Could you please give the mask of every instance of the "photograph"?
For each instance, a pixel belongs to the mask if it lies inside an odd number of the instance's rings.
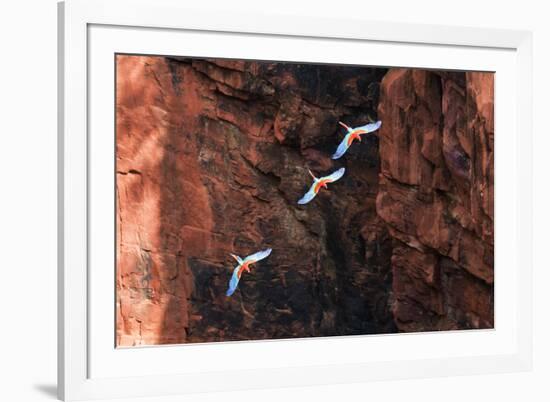
[[[492,330],[494,324],[494,72],[446,70],[397,67],[116,53],[115,64],[115,231],[116,347],[375,335],[464,330]]]
[[[441,402],[488,401],[550,401],[550,345],[548,245],[550,222],[549,155],[550,24],[543,2],[500,3],[465,0],[451,9],[431,0],[379,2],[350,1],[324,2],[221,0],[31,0],[1,3],[4,63],[0,63],[3,101],[2,212],[2,309],[0,402],[102,401],[107,402],[189,402],[374,401]]]

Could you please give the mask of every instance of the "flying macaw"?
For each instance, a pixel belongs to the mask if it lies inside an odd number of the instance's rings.
[[[226,293],[226,296],[231,296],[235,291],[238,285],[241,276],[243,271],[250,272],[250,265],[259,261],[265,258],[271,254],[272,250],[271,247],[248,256],[243,260],[238,256],[234,254],[229,254],[238,262],[238,266],[234,270],[231,278],[229,282],[229,287]]]
[[[366,134],[375,131],[380,128],[382,121],[377,121],[377,122],[354,128],[352,128],[341,122],[338,123],[347,130],[347,134],[339,145],[336,151],[332,157],[332,159],[338,159],[345,154],[347,150],[351,145],[356,138],[361,142],[360,134]]]
[[[298,204],[306,204],[312,200],[315,197],[322,187],[327,188],[327,184],[336,181],[342,177],[345,172],[345,168],[341,168],[336,171],[331,174],[331,175],[319,178],[316,178],[311,171],[308,170],[309,174],[313,177],[314,181],[311,187],[307,193],[298,201]]]

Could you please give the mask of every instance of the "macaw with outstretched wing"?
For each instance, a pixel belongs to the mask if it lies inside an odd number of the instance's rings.
[[[332,157],[332,159],[338,159],[344,155],[355,139],[359,140],[361,143],[361,135],[373,132],[379,129],[382,123],[380,120],[374,123],[370,123],[360,127],[352,128],[348,126],[341,122],[338,123],[347,130],[347,134],[339,145],[336,151]]]
[[[343,176],[345,172],[345,168],[341,168],[336,171],[331,174],[331,175],[319,178],[316,178],[311,171],[308,170],[309,174],[313,177],[314,181],[308,192],[298,201],[298,204],[306,204],[309,202],[317,195],[321,188],[325,188],[328,189],[327,184],[339,180]]]
[[[234,270],[231,278],[229,282],[229,287],[226,293],[226,296],[231,296],[235,291],[238,285],[241,276],[244,271],[250,272],[250,265],[259,261],[267,257],[271,254],[272,250],[271,247],[248,256],[243,260],[238,256],[233,254],[229,254],[238,262],[238,266]]]

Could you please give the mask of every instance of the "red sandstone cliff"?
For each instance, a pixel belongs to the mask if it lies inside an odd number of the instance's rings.
[[[377,212],[386,223],[393,240],[391,259],[395,300],[392,310],[397,328],[406,331],[417,331],[429,329],[485,328],[493,326],[493,167],[493,75],[485,73],[443,73],[406,69],[391,69],[382,81],[379,117],[384,123],[380,131],[380,155],[381,163],[380,186],[377,198]]]
[[[117,56],[117,346],[152,344],[334,335],[492,326],[492,198],[492,75],[479,74],[439,74],[408,70],[389,70],[367,68],[129,56]],[[375,116],[383,120],[380,143],[374,135],[357,144],[341,160],[333,161],[329,157],[342,137],[337,120],[356,126]],[[274,249],[272,255],[244,276],[234,297],[224,297],[233,262],[228,253],[246,254],[268,246]],[[348,169],[344,178],[306,207],[295,204],[309,185],[308,167],[321,175],[343,165]],[[383,76],[380,105],[377,94]]]

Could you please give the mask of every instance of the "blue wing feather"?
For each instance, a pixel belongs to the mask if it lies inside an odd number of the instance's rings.
[[[321,178],[330,180],[330,182],[333,182],[338,180],[343,176],[345,172],[345,168],[340,168],[328,176]]]
[[[231,278],[229,282],[229,287],[226,293],[226,296],[231,296],[235,291],[238,285],[239,281],[239,279],[238,272],[240,268],[239,264],[234,270]]]
[[[363,130],[367,132],[368,133],[378,130],[381,126],[382,122],[380,120],[374,123],[370,123],[366,125],[359,127],[355,128],[355,130]]]
[[[273,249],[269,248],[264,250],[263,250],[248,256],[245,258],[244,262],[256,262],[261,260],[265,258],[271,254],[272,250]]]
[[[298,204],[302,204],[301,205],[309,203],[314,197],[315,199],[316,194],[314,190],[315,185],[315,181],[307,193],[299,200],[298,199]]]
[[[338,147],[335,153],[333,154],[332,159],[338,159],[345,154],[345,153],[349,147],[348,142],[348,141],[350,134],[347,134],[341,142]]]

